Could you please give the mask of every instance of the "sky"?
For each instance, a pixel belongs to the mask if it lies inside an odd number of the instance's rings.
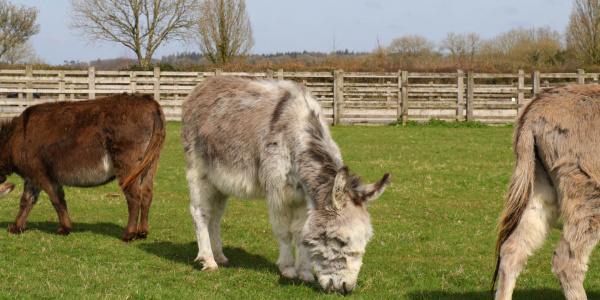
[[[334,50],[346,50],[358,52],[371,52],[377,45],[388,46],[393,39],[408,35],[420,35],[437,43],[444,39],[450,31],[458,34],[476,33],[486,40],[514,28],[527,28],[548,26],[552,29],[564,34],[573,2],[568,0],[366,0],[246,0],[247,9],[254,32],[255,45],[252,52],[258,54],[289,52],[315,51],[328,53]],[[87,62],[98,59],[107,59],[120,57],[135,58],[132,51],[117,43],[90,44],[78,38],[68,26],[70,19],[70,4],[68,0],[8,0],[13,3],[39,8],[38,21],[40,32],[31,39],[37,55],[44,62],[55,65],[68,61]],[[172,42],[160,47],[153,57],[159,59],[163,56],[187,51],[200,52],[197,45]]]

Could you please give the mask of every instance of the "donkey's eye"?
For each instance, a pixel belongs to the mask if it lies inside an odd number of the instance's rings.
[[[347,245],[348,244],[347,240],[340,238],[335,238],[334,240],[342,246],[342,247]]]

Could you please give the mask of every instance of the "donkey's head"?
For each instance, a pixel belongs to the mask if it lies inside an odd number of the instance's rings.
[[[369,215],[365,207],[383,192],[391,179],[391,174],[386,174],[377,183],[364,185],[360,183],[360,179],[350,174],[346,165],[337,172],[331,193],[313,210],[303,228],[303,243],[308,247],[311,257],[311,261],[320,284],[326,292],[335,291],[342,294],[348,294],[354,290],[360,268],[362,264],[362,258],[367,244],[372,235],[372,229]]]

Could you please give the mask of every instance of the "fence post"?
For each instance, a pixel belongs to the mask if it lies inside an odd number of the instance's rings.
[[[60,94],[59,92],[58,99],[60,101],[64,101],[65,99],[65,71],[59,71],[58,73],[59,81],[59,85],[58,83]]]
[[[578,69],[577,72],[577,73],[579,76],[577,78],[577,83],[580,84],[584,84],[585,82],[585,77],[583,76],[585,73],[586,72],[582,69]]]
[[[474,89],[474,80],[473,71],[467,71],[467,87],[466,108],[466,121],[468,122],[473,121],[473,111]]]
[[[26,65],[26,78],[27,76],[26,83],[26,89],[33,89],[33,70],[31,65]],[[33,93],[31,92],[27,92],[26,94],[26,98],[27,106],[29,106],[31,101],[33,100]]]
[[[90,99],[95,99],[95,67],[91,66],[89,67],[88,68],[88,88],[89,92],[88,97]]]
[[[524,100],[524,90],[525,86],[524,85],[524,77],[525,75],[524,70],[518,70],[518,75],[517,96],[517,114],[520,114]]]
[[[222,70],[221,68],[216,68],[215,71],[215,76],[221,76]]]
[[[161,100],[160,99],[160,67],[156,66],[155,65],[153,75],[154,84],[153,82],[154,98],[157,101]]]
[[[402,93],[401,95],[402,87],[402,70],[398,70],[397,79],[397,102],[398,106],[397,111],[397,120],[400,120],[402,115]]]
[[[268,69],[267,72],[267,78],[272,79],[273,77],[274,72],[273,71],[272,69]]]
[[[281,69],[278,69],[278,80],[282,80],[284,79],[283,72],[283,68],[279,68]]]
[[[340,122],[340,116],[342,112],[343,90],[343,70],[334,70],[333,75],[334,75],[333,88],[333,125],[338,126]]]
[[[540,72],[538,71],[534,71],[532,74],[532,98],[534,98],[536,94],[540,91]]]
[[[457,73],[457,100],[456,119],[457,121],[461,121],[464,117],[463,104],[464,106],[464,72],[458,68]]]
[[[136,77],[137,79],[137,74],[135,71],[131,71],[130,76],[130,89],[131,93],[135,93],[137,89],[137,82]]]
[[[401,117],[402,125],[405,126],[408,119],[408,71],[402,71],[401,74],[401,94],[402,110]]]

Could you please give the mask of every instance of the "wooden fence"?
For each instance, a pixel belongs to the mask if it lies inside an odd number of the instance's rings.
[[[416,73],[404,71],[389,73],[361,72],[345,72],[338,70],[331,72],[289,72],[268,70],[262,73],[241,73],[223,72],[218,69],[214,72],[166,72],[156,68],[152,71],[98,71],[91,67],[87,70],[79,71],[51,70],[36,70],[28,67],[24,70],[0,70],[0,118],[11,118],[20,114],[26,107],[43,102],[84,100],[117,93],[130,92],[150,93],[160,102],[169,121],[179,121],[181,116],[181,105],[190,90],[206,77],[225,75],[241,75],[298,81],[306,86],[320,102],[329,121],[335,124],[346,123],[384,123],[399,120],[404,122],[408,120],[425,121],[431,119],[494,122],[512,122],[521,108],[540,90],[548,87],[573,83],[583,83],[587,80],[598,80],[598,73],[586,73],[580,70],[576,73],[545,73],[535,72],[527,74],[520,70],[517,74],[489,74],[458,71],[454,73]]]

